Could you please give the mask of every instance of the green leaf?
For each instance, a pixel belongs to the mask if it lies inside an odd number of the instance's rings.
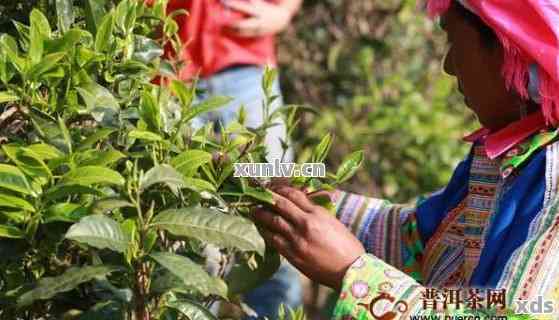
[[[331,134],[327,134],[315,148],[313,151],[311,158],[311,162],[316,163],[323,163],[326,158],[331,147],[332,143],[332,138]]]
[[[83,158],[79,163],[79,165],[84,166],[91,166],[91,165],[104,167],[109,166],[113,164],[121,159],[125,157],[125,155],[118,151],[113,149],[102,151],[93,149],[82,153]]]
[[[70,52],[74,47],[77,44],[83,39],[86,41],[91,41],[92,35],[86,31],[81,29],[71,29],[64,33],[62,37],[50,40],[45,40],[45,50],[47,53]],[[66,0],[56,0],[59,1],[68,1]]]
[[[203,306],[196,302],[187,300],[174,300],[176,301],[171,301],[167,303],[167,307],[177,310],[185,316],[190,320],[218,320],[215,316]]]
[[[215,186],[209,182],[205,180],[193,178],[185,177],[183,179],[185,188],[198,192],[207,191],[215,192],[217,191]]]
[[[211,161],[213,156],[209,153],[201,150],[188,150],[175,157],[170,161],[171,165],[186,177],[192,177],[197,171],[199,167]]]
[[[171,253],[163,252],[156,252],[149,255],[149,256],[183,282],[184,285],[195,288],[203,295],[206,296],[212,294],[218,295],[224,297],[228,296],[227,295],[226,289],[220,286],[216,286],[214,281],[206,271],[202,267],[186,257]]]
[[[104,17],[100,24],[95,37],[95,43],[94,47],[97,52],[105,52],[111,42],[114,25],[114,14],[111,12]]]
[[[363,151],[358,151],[351,154],[344,159],[342,163],[339,167],[337,171],[336,176],[337,183],[342,183],[348,180],[352,177],[362,164],[364,159],[364,155]]]
[[[247,261],[237,259],[230,271],[227,275],[226,280],[229,290],[229,294],[244,294],[255,288],[272,277],[280,267],[281,261],[280,255],[274,250],[267,249],[263,258],[259,256],[255,257],[257,265],[256,269],[251,268],[251,267]]]
[[[105,14],[105,8],[106,0],[81,0],[85,12],[85,16],[87,28],[92,34],[96,34],[97,29],[103,18]]]
[[[0,225],[0,238],[2,238],[23,239],[25,237],[25,233],[17,227],[5,225]]]
[[[183,108],[189,108],[191,105],[194,97],[195,91],[192,89],[187,87],[184,81],[176,80],[172,80],[171,85],[170,83],[170,88],[175,95],[176,95],[180,102]]]
[[[139,130],[133,130],[129,132],[128,137],[133,139],[137,139],[149,141],[154,141],[158,142],[163,141],[165,140],[159,135],[158,134],[147,131]]]
[[[74,21],[73,2],[72,0],[57,0],[55,1],[57,16],[58,26],[60,30],[64,33],[69,30]]]
[[[35,212],[35,208],[30,203],[25,200],[18,197],[10,196],[11,195],[0,194],[0,207],[4,207],[24,210],[26,211]]]
[[[34,8],[31,12],[30,17],[30,24],[31,30],[36,27],[45,37],[46,38],[50,38],[51,36],[51,28],[48,20],[41,10],[35,9]]]
[[[69,291],[84,283],[88,282],[98,277],[104,276],[120,269],[113,266],[97,265],[99,266],[87,266],[79,268],[75,267],[68,270],[63,274],[57,277],[47,277],[40,280],[36,288],[27,292],[19,297],[17,301],[19,307],[25,307],[37,300],[46,300],[55,296],[56,294]]]
[[[264,241],[253,223],[248,219],[237,216],[233,216],[224,214],[211,209],[200,207],[191,207],[193,208],[174,209],[163,211],[154,218],[153,225],[178,236],[191,237],[224,248],[236,248],[243,251],[255,251],[261,255],[264,255],[265,247]]]
[[[214,96],[198,104],[187,110],[183,117],[184,121],[187,121],[201,114],[205,113],[224,107],[233,100],[232,98],[223,96]]]
[[[88,214],[87,208],[82,205],[73,203],[59,203],[54,205],[53,205],[47,209],[45,214],[43,218],[45,223],[58,222],[62,222],[73,223],[77,222],[82,218]]]
[[[163,55],[164,52],[157,42],[150,38],[138,35],[134,35],[134,41],[135,47],[133,57],[136,60],[140,61],[145,64],[149,63],[155,59]]]
[[[244,195],[248,196],[255,199],[263,202],[266,203],[274,205],[275,203],[272,192],[266,189],[258,189],[253,187],[247,186],[246,186],[244,191]]]
[[[102,123],[102,124],[114,126],[117,122],[117,115],[120,109],[119,103],[111,92],[106,88],[94,82],[90,82],[82,85],[76,89],[86,104],[87,110],[93,117],[97,121]]]
[[[40,157],[40,159],[44,161],[46,160],[50,160],[58,158],[65,156],[64,155],[60,150],[53,146],[47,144],[41,143],[36,143],[38,144],[33,144],[27,147],[27,148]]]
[[[30,34],[30,44],[28,54],[32,65],[38,64],[41,60],[43,55],[44,47],[44,37],[41,31],[39,23],[37,17],[43,15],[40,10],[34,8],[31,14],[31,17],[36,16],[35,21],[31,21]]]
[[[159,165],[152,168],[147,172],[143,175],[140,181],[140,190],[145,190],[154,184],[163,183],[170,187],[172,191],[176,191],[181,188],[185,186],[184,180],[181,174],[171,166],[163,164],[164,165]]]
[[[19,57],[18,47],[17,43],[14,38],[6,34],[2,34],[0,37],[0,46],[8,58],[8,60],[15,68],[19,73],[23,73],[26,67],[26,59]]]
[[[62,181],[63,184],[72,184],[89,186],[95,184],[106,185],[104,184],[124,185],[125,179],[117,172],[113,170],[103,167],[97,166],[83,166],[72,170],[63,176]]]
[[[141,118],[147,125],[150,131],[156,133],[160,132],[161,124],[161,119],[159,107],[153,94],[147,90],[143,90],[140,105],[140,114]]]
[[[83,141],[79,144],[78,151],[82,151],[93,147],[93,145],[100,141],[104,140],[108,137],[114,132],[116,131],[115,129],[103,128],[97,130]]]
[[[66,198],[78,195],[87,194],[97,196],[101,196],[102,194],[101,192],[93,188],[86,186],[78,185],[74,185],[68,184],[70,185],[57,185],[49,189],[44,195],[44,199],[51,201],[57,200],[61,198]]]
[[[64,52],[59,52],[50,54],[44,56],[40,62],[36,64],[28,71],[27,76],[30,80],[38,81],[42,75],[50,71],[55,68],[59,66],[59,61],[65,57],[66,53]]]
[[[29,183],[26,178],[21,171],[17,167],[10,165],[0,164],[0,187],[25,194],[35,196],[37,195],[32,189]]]
[[[129,243],[120,226],[117,222],[107,217],[100,215],[93,215],[82,218],[79,223],[72,225],[66,234],[65,238],[89,245],[96,248],[102,249],[106,248],[123,253],[128,247]]]
[[[134,205],[127,201],[119,198],[106,198],[95,201],[90,208],[91,214],[103,214],[110,211],[121,208],[126,207],[133,207]]]
[[[5,103],[14,102],[19,100],[20,98],[20,97],[11,91],[0,91],[0,104]]]

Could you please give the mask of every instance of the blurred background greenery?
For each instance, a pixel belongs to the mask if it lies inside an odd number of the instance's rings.
[[[414,0],[305,0],[303,9],[290,28],[279,38],[278,45],[283,92],[288,103],[309,105],[316,110],[315,114],[306,113],[301,115],[301,123],[293,138],[298,161],[303,161],[310,155],[310,148],[329,132],[334,134],[335,139],[328,161],[335,168],[344,156],[358,149],[365,149],[365,164],[358,173],[344,188],[351,191],[401,202],[411,201],[417,195],[433,191],[445,185],[454,167],[466,154],[469,145],[460,142],[462,136],[476,127],[475,119],[464,105],[453,78],[442,73],[442,61],[445,51],[445,36],[436,24],[427,18]],[[1,0],[0,5],[0,32],[13,32],[12,19],[23,21],[33,6],[41,7],[49,16],[49,8],[53,8],[55,0]],[[306,299],[309,316],[315,319],[328,316],[328,300],[335,296],[309,283]],[[76,0],[76,10],[80,7],[81,0]]]

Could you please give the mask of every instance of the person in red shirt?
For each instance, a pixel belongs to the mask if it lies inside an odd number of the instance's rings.
[[[255,128],[262,124],[262,103],[264,96],[261,86],[265,66],[276,66],[275,36],[288,26],[301,5],[301,0],[169,0],[167,13],[182,9],[188,10],[188,15],[179,15],[175,18],[179,26],[178,34],[183,44],[182,51],[177,53],[167,51],[167,55],[173,55],[186,63],[179,73],[179,78],[187,82],[198,77],[198,86],[204,92],[198,99],[203,100],[213,96],[228,96],[234,98],[231,103],[215,112],[211,112],[195,119],[191,123],[194,128],[201,127],[211,121],[225,126],[236,119],[241,106],[246,110],[246,126]],[[302,291],[298,272],[286,262],[271,279],[245,296],[245,302],[258,313],[259,317],[276,318],[280,303],[294,308],[302,302]],[[280,139],[286,140],[285,124],[279,119],[277,125],[268,129],[266,139],[268,161],[278,158],[287,161],[292,161],[292,152],[290,148],[284,156]],[[272,107],[272,110],[282,105],[281,93],[278,80],[273,86],[273,94],[279,96]]]

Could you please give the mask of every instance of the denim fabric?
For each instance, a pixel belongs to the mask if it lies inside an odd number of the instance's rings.
[[[194,119],[191,123],[194,128],[200,128],[210,121],[226,126],[230,122],[236,120],[240,106],[244,105],[247,116],[245,126],[255,128],[262,124],[263,110],[262,105],[264,94],[261,85],[264,69],[256,66],[245,66],[224,71],[211,77],[201,80],[197,86],[205,92],[197,99],[204,100],[211,96],[230,96],[233,100],[228,105],[213,112],[208,113]],[[298,273],[288,262],[283,262],[278,271],[272,278],[245,296],[245,303],[258,313],[259,318],[277,319],[277,311],[281,303],[294,309],[302,304],[302,287]],[[266,160],[271,161],[276,158],[281,158],[283,153],[280,140],[286,138],[286,129],[283,121],[278,121],[278,125],[267,130],[266,142],[268,154]],[[274,103],[270,112],[278,108],[282,105],[281,93],[278,80],[273,85],[273,94],[280,97]],[[284,161],[292,161],[293,157],[291,147],[284,157]]]

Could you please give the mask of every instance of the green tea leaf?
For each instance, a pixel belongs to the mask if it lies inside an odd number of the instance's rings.
[[[138,35],[134,35],[134,43],[135,47],[133,57],[134,59],[146,64],[163,55],[164,52],[157,42],[150,38]]]
[[[102,20],[105,15],[105,8],[106,0],[82,0],[82,5],[84,9],[85,13],[86,24],[88,29],[92,34],[96,34],[99,26]]]
[[[129,132],[128,137],[130,138],[143,140],[150,141],[164,141],[164,139],[159,135],[158,134],[147,131],[137,130],[133,130]]]
[[[342,183],[348,180],[352,177],[362,164],[364,159],[364,155],[363,151],[358,151],[351,154],[344,159],[342,163],[339,167],[337,171],[336,176],[337,183]]]
[[[28,70],[27,77],[32,80],[38,81],[42,75],[46,73],[59,66],[59,61],[65,57],[66,53],[64,52],[57,52],[59,53],[54,53],[46,55],[38,64],[33,65],[29,71]]]
[[[64,155],[60,150],[53,146],[46,144],[42,143],[38,143],[36,144],[32,144],[26,148],[30,150],[39,156],[41,160],[45,161],[46,160],[50,160],[58,158],[65,156]]]
[[[0,91],[0,104],[5,103],[14,102],[19,100],[20,98],[20,97],[11,91]]]
[[[109,166],[113,164],[121,159],[125,157],[125,155],[118,151],[113,149],[102,151],[92,149],[82,153],[81,155],[85,158],[79,162],[79,165],[84,166],[91,166],[91,165],[104,167]]]
[[[272,277],[280,267],[281,261],[280,255],[275,250],[267,249],[264,257],[259,256],[255,257],[257,265],[256,269],[251,268],[248,262],[237,259],[235,263],[226,277],[226,282],[228,286],[230,294],[244,294],[255,288]]]
[[[68,270],[63,274],[57,277],[47,277],[40,280],[36,288],[27,292],[19,297],[17,301],[19,307],[27,306],[38,300],[44,300],[52,298],[58,293],[70,291],[83,283],[88,282],[98,277],[107,275],[120,269],[113,266],[97,265],[99,266],[87,266],[79,268],[75,267]]]
[[[172,167],[164,164],[165,165],[159,165],[152,168],[147,172],[144,175],[141,179],[140,184],[140,190],[145,190],[154,184],[163,183],[170,187],[174,192],[181,188],[185,186],[184,180],[181,174],[176,170]]]
[[[4,207],[17,209],[21,209],[26,211],[35,212],[35,208],[30,203],[25,200],[21,198],[3,194],[0,194],[0,207]]]
[[[21,170],[14,166],[4,164],[0,164],[0,187],[28,195],[36,196],[37,194],[33,192],[31,187],[28,181],[21,171]]]
[[[243,251],[255,251],[263,256],[265,249],[265,243],[255,226],[250,220],[237,216],[233,216],[224,214],[211,209],[200,207],[191,207],[193,208],[175,209],[167,210],[157,215],[153,221],[153,225],[178,236],[191,237],[203,241],[208,242],[223,248],[236,248]]]
[[[247,186],[246,186],[244,191],[244,195],[245,195],[268,204],[275,204],[272,193],[269,190],[265,189],[258,189],[253,187]]]
[[[183,179],[184,183],[184,187],[191,190],[199,192],[206,191],[216,192],[216,187],[208,181],[200,179],[185,177]]]
[[[93,147],[93,145],[99,142],[104,140],[108,137],[114,132],[117,131],[114,129],[104,128],[100,128],[102,129],[97,130],[92,134],[87,137],[84,141],[82,141],[77,149],[79,151],[83,151]]]
[[[110,211],[121,208],[126,207],[133,207],[134,205],[127,201],[119,198],[106,198],[95,201],[90,208],[91,214],[103,214]]]
[[[154,260],[182,281],[184,285],[197,289],[202,295],[206,296],[212,294],[218,295],[223,297],[227,296],[226,288],[215,286],[215,283],[207,272],[202,267],[186,257],[171,253],[165,252],[156,252],[149,255]]]
[[[61,198],[65,198],[84,194],[88,194],[96,196],[101,196],[102,194],[101,192],[93,188],[86,186],[78,185],[74,185],[68,184],[70,185],[57,185],[51,188],[44,194],[44,198],[51,201],[60,199]]]
[[[82,85],[76,89],[84,101],[87,107],[87,111],[90,112],[95,120],[104,124],[114,126],[116,122],[117,115],[120,109],[119,103],[111,92],[106,88],[94,82],[90,82]]]
[[[96,248],[102,249],[106,248],[123,253],[128,247],[129,243],[120,226],[117,222],[107,217],[100,215],[93,215],[82,218],[79,223],[72,225],[66,234],[65,238],[89,245]]]
[[[44,42],[45,38],[44,34],[41,29],[41,23],[43,22],[43,18],[46,19],[40,10],[34,8],[31,14],[30,39],[30,43],[28,53],[30,60],[32,65],[38,64],[41,60],[43,55],[44,47]]]
[[[48,208],[43,218],[44,219],[44,223],[59,222],[75,223],[88,214],[87,208],[82,205],[73,203],[58,203]]]
[[[25,233],[17,227],[5,225],[0,225],[0,238],[4,238],[21,239],[25,238]]]
[[[108,184],[121,185],[125,184],[125,180],[118,172],[104,167],[96,166],[83,166],[72,170],[63,176],[62,181],[63,184],[72,184],[88,186],[96,184],[104,185]]]
[[[185,300],[174,300],[176,301],[171,301],[167,303],[167,307],[177,310],[185,316],[190,320],[216,320],[218,319],[209,311],[204,307],[200,304],[193,301]]]
[[[173,158],[170,162],[172,166],[186,177],[192,177],[197,171],[199,167],[211,161],[212,155],[206,151],[198,150],[188,150],[184,152]]]
[[[183,117],[184,120],[187,121],[201,114],[205,113],[224,107],[233,100],[229,97],[219,96],[214,96],[198,104],[187,110],[185,115]]]
[[[101,22],[97,31],[95,38],[95,43],[94,47],[97,52],[105,52],[108,48],[111,42],[114,25],[114,15],[112,12],[104,16]]]
[[[332,138],[331,134],[327,134],[315,148],[313,151],[311,158],[311,162],[318,163],[323,163],[326,158],[331,147],[332,143]]]
[[[177,80],[173,80],[170,85],[170,88],[175,95],[179,100],[183,108],[188,108],[190,107],[193,100],[194,96],[195,93],[193,89],[187,87],[184,81]]]

